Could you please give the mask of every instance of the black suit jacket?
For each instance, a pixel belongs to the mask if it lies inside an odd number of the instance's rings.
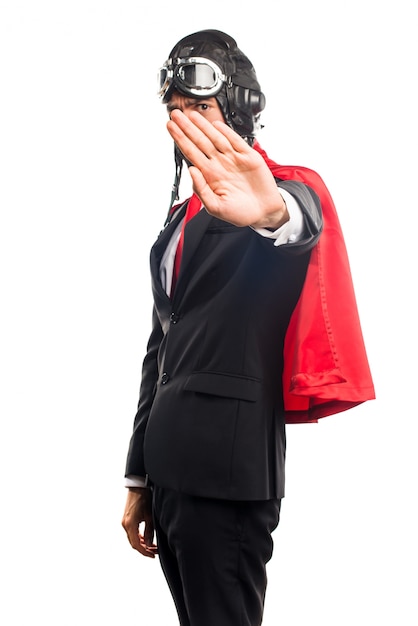
[[[145,476],[160,486],[206,497],[253,500],[284,496],[285,431],[282,394],[283,342],[289,320],[302,288],[311,249],[318,239],[322,226],[321,210],[317,194],[307,186],[291,181],[276,181],[296,198],[304,213],[307,234],[300,243],[277,246],[248,227],[237,227],[213,217],[203,210],[189,222],[186,228],[181,269],[173,299],[167,296],[160,282],[159,269],[163,254],[177,224],[184,214],[185,205],[161,233],[151,252],[151,270],[154,301],[153,326],[143,367],[140,397],[127,459],[126,474]]]

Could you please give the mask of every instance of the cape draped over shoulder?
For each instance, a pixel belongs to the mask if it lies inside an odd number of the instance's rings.
[[[341,228],[332,197],[320,176],[314,171],[304,167],[279,165],[270,159],[257,141],[254,147],[262,156],[274,176],[279,179],[300,181],[313,189],[319,197],[323,214],[323,230],[317,244],[312,251],[303,289],[291,318],[285,339],[284,356],[283,388],[286,423],[298,423],[317,422],[319,418],[331,415],[351,408],[365,401],[376,398],[362,333],[347,252]]]

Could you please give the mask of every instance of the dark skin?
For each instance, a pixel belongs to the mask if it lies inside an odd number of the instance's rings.
[[[167,124],[168,131],[183,154],[194,165],[189,168],[194,190],[210,214],[238,226],[250,226],[257,228],[277,229],[289,220],[287,208],[271,173],[260,154],[254,150],[232,129],[225,122],[216,98],[200,99],[190,98],[174,92],[166,108],[170,118]],[[129,488],[122,523],[131,546],[145,557],[154,558],[158,552],[154,539],[154,526],[152,516],[152,494],[148,488]]]

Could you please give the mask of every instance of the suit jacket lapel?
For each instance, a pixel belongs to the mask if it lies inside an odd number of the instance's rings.
[[[203,207],[198,214],[186,225],[181,265],[173,300],[176,301],[182,296],[187,285],[189,272],[192,266],[192,262],[193,256],[197,249],[207,229],[209,224],[213,218],[207,212]]]
[[[170,300],[163,287],[160,278],[160,266],[163,255],[177,226],[185,214],[186,206],[185,202],[177,212],[174,217],[164,228],[160,233],[156,241],[151,249],[150,260],[152,283],[152,287],[155,300],[159,303],[159,306],[165,305],[166,306],[170,304]]]
[[[180,274],[184,272],[191,260],[210,222],[213,218],[207,212],[203,207],[198,214],[186,225],[183,251]]]
[[[174,301],[181,297],[187,284],[187,280],[188,270],[194,254],[199,245],[204,234],[212,218],[204,208],[186,225],[182,258],[179,277],[177,283],[174,296]],[[161,283],[160,276],[160,266],[163,255],[180,220],[184,218],[186,207],[186,201],[178,211],[170,223],[161,231],[156,241],[151,250],[150,260],[151,266],[152,284],[154,296],[160,305],[169,305],[170,301]]]

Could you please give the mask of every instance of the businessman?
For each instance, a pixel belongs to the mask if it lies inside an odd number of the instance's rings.
[[[341,235],[329,243],[325,227],[340,231],[332,200],[320,177],[309,169],[281,167],[269,159],[256,139],[265,100],[252,65],[231,36],[210,29],[189,35],[175,45],[160,72],[159,94],[168,111],[167,129],[174,141],[176,174],[167,222],[152,249],[150,259],[154,307],[152,328],[143,365],[139,402],[126,464],[127,501],[122,523],[132,547],[147,558],[158,556],[183,626],[255,626],[261,624],[267,583],[266,566],[273,551],[272,532],[278,525],[285,480],[285,423],[313,421],[373,398],[373,387],[364,349]],[[175,202],[184,162],[193,181],[193,197],[179,204]],[[330,319],[324,319],[324,302],[339,263],[346,270],[337,296],[329,298]],[[347,327],[342,337],[338,311],[341,295],[353,314],[348,336],[355,347],[347,348]],[[337,247],[344,252],[335,263],[329,262]]]

